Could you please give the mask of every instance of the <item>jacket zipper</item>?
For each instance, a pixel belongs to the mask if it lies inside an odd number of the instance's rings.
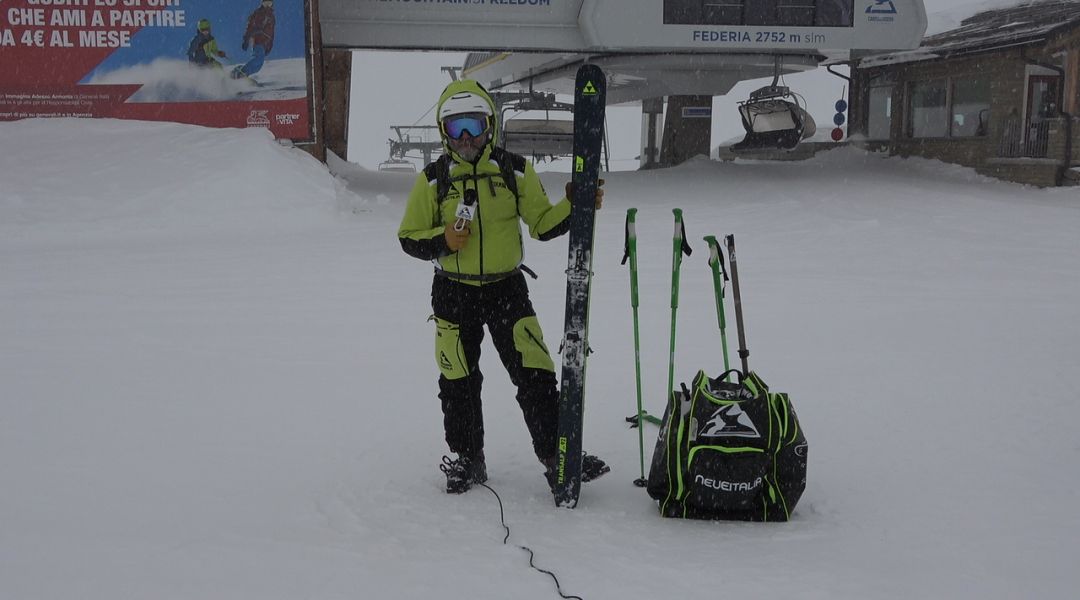
[[[476,163],[473,163],[473,176],[472,181],[474,189],[477,193],[477,203],[475,219],[479,230],[479,274],[484,275],[484,255],[483,232],[483,228],[480,223],[481,216],[479,190],[477,168]]]
[[[544,344],[526,327],[522,327],[531,340],[541,349],[547,354],[549,354],[548,350]]]

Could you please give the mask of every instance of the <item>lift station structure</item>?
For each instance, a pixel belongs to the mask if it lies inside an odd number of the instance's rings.
[[[918,48],[927,26],[923,0],[320,0],[318,10],[324,56],[355,49],[469,51],[462,75],[482,82],[491,92],[515,93],[570,94],[577,67],[584,62],[599,64],[608,76],[608,101],[612,104],[640,102],[643,108],[643,153],[660,137],[655,119],[667,99],[667,109],[663,127],[665,162],[678,162],[708,147],[711,124],[711,97],[728,93],[737,82],[811,70],[825,60],[842,61],[865,53]],[[348,98],[327,90],[324,102],[328,111]],[[328,130],[327,138],[342,138]]]

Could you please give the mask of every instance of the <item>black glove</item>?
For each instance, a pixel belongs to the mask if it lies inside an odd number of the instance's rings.
[[[604,179],[599,179],[596,192],[595,209],[601,209],[603,202],[604,191],[602,187],[605,183]],[[572,199],[573,191],[574,187],[572,182],[567,182],[565,185],[565,191],[567,199]]]

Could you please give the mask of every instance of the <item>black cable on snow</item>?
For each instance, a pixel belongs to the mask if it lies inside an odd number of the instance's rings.
[[[519,545],[518,548],[530,553],[529,566],[535,570],[551,577],[555,584],[557,592],[562,599],[569,600],[585,600],[579,596],[564,594],[559,581],[554,573],[536,566],[534,562],[535,554],[529,547]],[[510,534],[510,529],[506,523],[505,518],[505,514],[502,501],[494,489],[486,484],[481,483],[480,485],[488,490],[496,497],[499,507],[501,524],[506,533],[503,540],[503,544],[507,545]]]

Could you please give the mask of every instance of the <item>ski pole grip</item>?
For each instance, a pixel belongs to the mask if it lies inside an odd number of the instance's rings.
[[[710,256],[709,261],[710,265],[717,265],[719,262],[719,243],[714,235],[708,235],[703,238],[707,243],[710,249]]]
[[[635,220],[637,208],[631,208],[627,210],[624,232],[624,255],[621,262],[622,266],[626,264],[627,260],[631,259],[632,255],[636,253],[636,227]],[[635,269],[635,265],[631,264],[631,270]]]
[[[625,234],[624,245],[624,255],[621,264],[625,265],[629,259],[630,262],[630,271],[631,305],[635,310],[639,306],[637,272],[636,228],[636,208],[628,208],[626,216]]]
[[[683,213],[681,209],[676,208],[672,210],[674,217],[674,229],[673,240],[675,244],[677,254],[681,254],[677,258],[681,263],[681,255],[691,256],[692,251],[686,239],[685,226],[683,219]]]

